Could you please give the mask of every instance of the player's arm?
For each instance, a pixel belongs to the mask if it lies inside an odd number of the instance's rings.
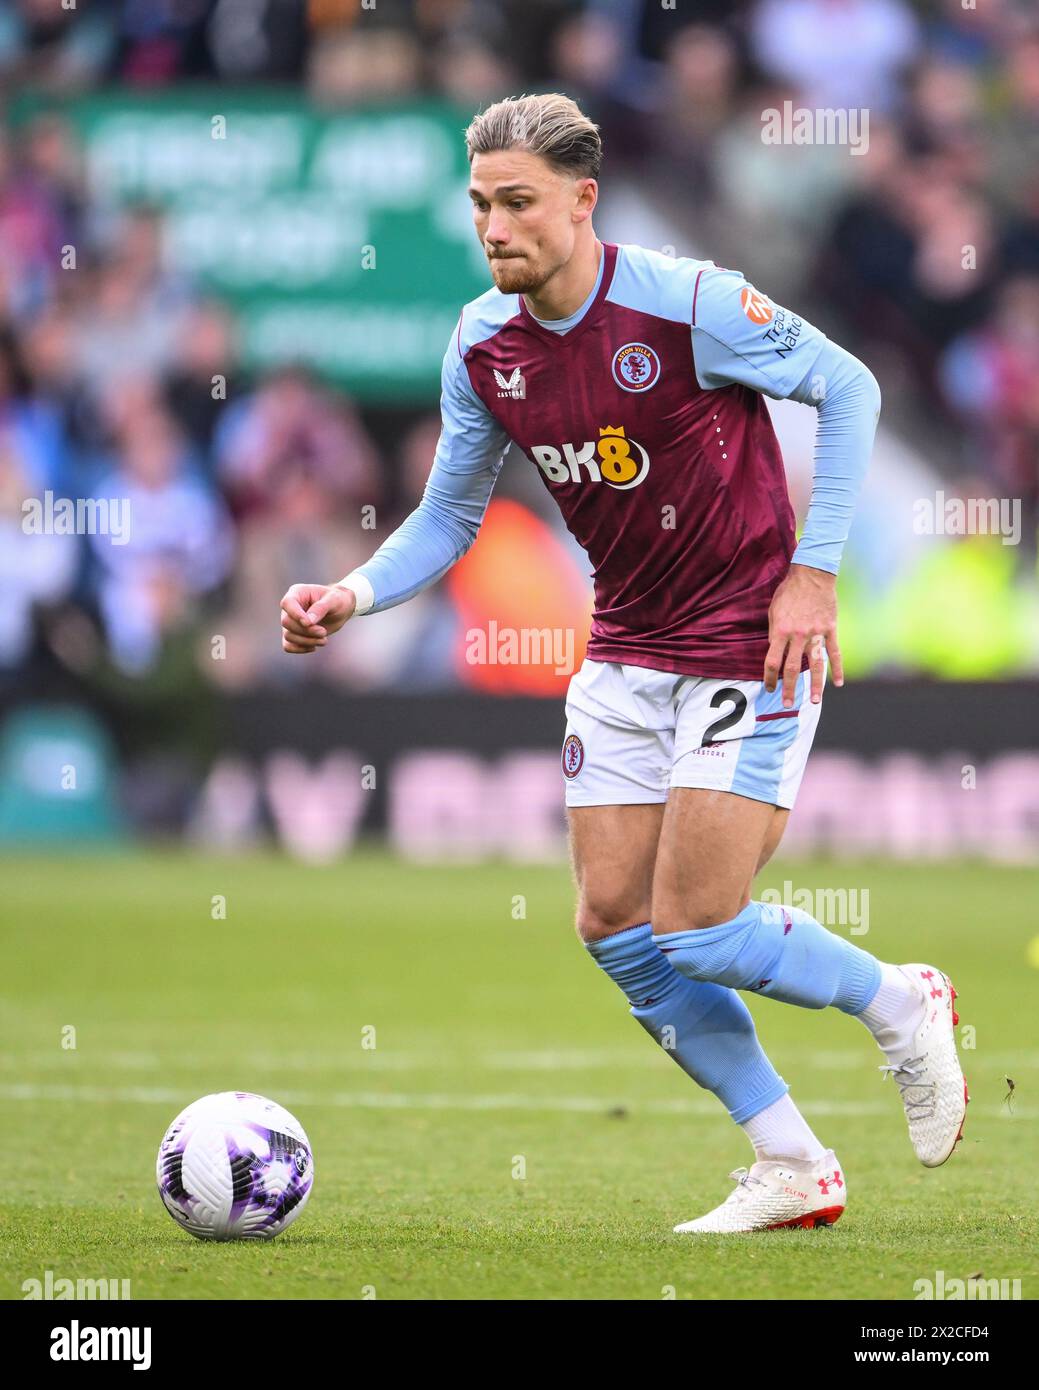
[[[421,502],[366,563],[334,585],[293,584],[281,601],[284,651],[300,655],[320,646],[352,616],[377,612],[404,602],[431,585],[465,554],[476,538],[510,440],[474,392],[454,337],[443,362],[441,404],[442,426],[434,461]]]
[[[836,577],[872,449],[881,403],[879,386],[867,367],[805,320],[774,304],[748,285],[741,273],[711,268],[700,273],[694,294],[693,341],[698,381],[707,390],[738,382],[777,399],[792,399],[817,407],[818,416],[812,495],[802,535],[792,557],[790,571],[775,592],[770,609],[770,644],[764,670],[765,688],[773,691],[782,669],[784,706],[791,706],[805,645],[811,643],[811,698],[815,703],[822,697],[824,644],[836,684],[844,683],[837,633]]]

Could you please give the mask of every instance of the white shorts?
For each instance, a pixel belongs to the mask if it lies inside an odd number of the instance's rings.
[[[727,791],[786,808],[793,807],[822,707],[810,702],[810,671],[800,672],[792,709],[783,710],[781,683],[769,694],[763,682],[684,676],[633,665],[586,659],[569,684],[566,706],[567,723],[562,758],[567,806],[658,803],[666,801],[670,787],[691,787]]]

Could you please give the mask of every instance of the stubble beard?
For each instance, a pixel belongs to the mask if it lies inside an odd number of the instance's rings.
[[[533,295],[539,292],[559,267],[545,268],[544,262],[533,262],[529,256],[519,257],[489,257],[492,276],[498,289],[505,294],[518,294]]]

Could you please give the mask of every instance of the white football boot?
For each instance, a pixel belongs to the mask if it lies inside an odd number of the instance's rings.
[[[957,1053],[954,1029],[960,1020],[954,1006],[956,993],[947,976],[935,967],[922,964],[911,964],[898,967],[917,987],[925,1006],[905,1055],[880,1068],[881,1072],[891,1075],[900,1089],[912,1144],[921,1163],[929,1167],[939,1167],[949,1158],[962,1135],[969,1095]]]
[[[846,1184],[838,1161],[831,1149],[815,1162],[782,1158],[754,1162],[750,1169],[740,1168],[729,1174],[737,1185],[723,1203],[700,1218],[674,1227],[675,1233],[739,1233],[797,1227],[809,1228],[832,1225],[843,1213],[846,1201]]]

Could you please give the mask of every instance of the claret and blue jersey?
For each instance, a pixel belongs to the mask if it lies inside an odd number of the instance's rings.
[[[491,289],[465,307],[445,356],[442,378],[442,431],[423,502],[359,572],[371,585],[369,612],[399,603],[438,578],[473,542],[510,440],[536,470],[591,563],[596,597],[588,657],[683,673],[741,679],[760,678],[768,643],[768,603],[792,560],[836,572],[876,426],[880,393],[866,368],[804,319],[774,304],[735,271],[634,246],[604,243],[596,283],[584,305],[567,320],[539,321],[521,297]],[[763,396],[804,400],[820,409],[815,491],[801,542],[797,546],[782,457]]]

